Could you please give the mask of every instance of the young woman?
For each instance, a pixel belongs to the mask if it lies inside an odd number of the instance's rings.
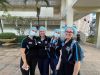
[[[20,51],[21,51],[21,56],[20,67],[22,74],[23,75],[35,75],[35,69],[37,64],[38,58],[37,60],[38,54],[37,46],[36,35],[36,31],[37,31],[36,27],[32,27],[29,32],[29,36],[28,36],[24,39],[23,39]]]
[[[39,66],[40,75],[49,75],[49,57],[50,59],[49,52],[49,48],[50,38],[46,36],[46,28],[42,26],[39,28],[39,32],[38,43],[39,55],[38,68]]]
[[[65,30],[65,36],[66,40],[65,38],[64,44],[60,53],[59,61],[56,67],[56,71],[57,69],[58,71],[57,75],[78,75],[79,74],[80,66],[80,61],[82,60],[81,55],[81,48],[79,44],[74,40],[73,41],[73,37],[76,33],[76,29],[72,27],[67,27]]]
[[[50,42],[50,67],[52,71],[51,75],[56,75],[56,66],[58,62],[60,54],[61,46],[62,48],[60,36],[60,31],[61,30],[57,29],[55,30]]]

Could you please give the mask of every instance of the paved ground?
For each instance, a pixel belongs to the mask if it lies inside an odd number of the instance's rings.
[[[19,48],[0,48],[0,75],[21,75],[19,68],[20,53]],[[82,62],[81,71],[81,75],[100,75],[100,49],[98,49],[84,45],[82,46],[85,50],[85,59],[83,63]],[[37,69],[36,71],[36,75],[39,75],[39,73]]]

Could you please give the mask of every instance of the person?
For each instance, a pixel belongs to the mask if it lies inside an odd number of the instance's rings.
[[[31,29],[30,27],[29,34],[26,38],[24,38],[22,42],[20,52],[21,50],[21,55],[20,68],[22,75],[35,75],[35,71],[38,60],[38,56],[37,43],[37,39],[36,34],[37,30],[36,27],[32,27]]]
[[[55,29],[57,30],[54,30],[54,32],[50,42],[50,63],[49,63],[52,71],[51,75],[56,75],[56,65],[57,65],[60,54],[60,50],[62,45],[61,44],[60,34],[60,30],[59,29]]]
[[[66,38],[64,42],[63,46],[60,52],[59,62],[58,63],[56,67],[57,73],[57,75],[79,75],[80,65],[80,61],[82,60],[81,55],[81,48],[79,44],[78,44],[76,40],[73,39],[73,36],[76,35],[77,32],[75,28],[73,27],[67,27],[65,30],[65,38]]]
[[[46,34],[46,28],[42,26],[39,28],[39,34],[38,41],[39,55],[38,67],[40,72],[40,75],[49,75],[49,57],[50,59],[49,50],[49,44],[51,39],[49,38],[51,37],[47,37]]]
[[[80,37],[80,32],[78,32],[77,35],[77,42],[81,43],[80,42],[81,40]]]

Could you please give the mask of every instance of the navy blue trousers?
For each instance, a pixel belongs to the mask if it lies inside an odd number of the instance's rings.
[[[50,75],[56,75],[56,66],[58,62],[58,59],[56,58],[50,58],[50,67],[52,71],[52,74]]]
[[[35,75],[35,71],[38,59],[30,60],[29,59],[28,64],[30,67],[28,71],[27,71],[23,69],[22,68],[23,62],[21,58],[20,64],[20,68],[22,75]]]
[[[40,73],[40,75],[49,75],[49,58],[42,58],[38,60],[38,66]]]

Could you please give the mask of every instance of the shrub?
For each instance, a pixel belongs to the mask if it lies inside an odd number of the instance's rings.
[[[21,41],[27,36],[23,35],[19,35],[21,36],[17,36],[16,42],[19,43],[23,42]]]
[[[13,33],[1,33],[0,35],[0,39],[11,39],[16,38],[16,35]]]
[[[96,42],[96,37],[94,36],[90,36],[87,38],[87,42],[90,43],[95,44]]]

